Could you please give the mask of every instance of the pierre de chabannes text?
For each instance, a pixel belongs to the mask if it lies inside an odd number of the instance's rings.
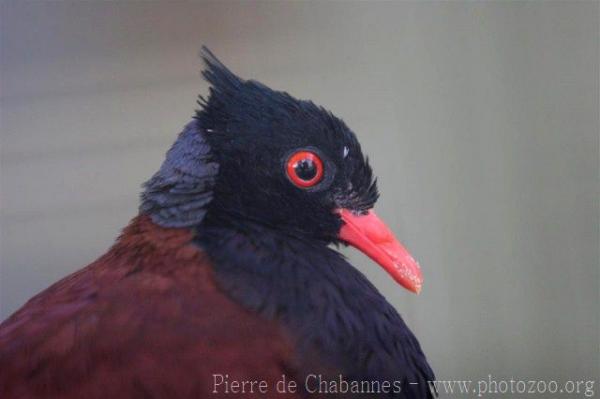
[[[213,374],[212,389],[212,394],[246,394],[275,392],[283,394],[301,392],[324,394],[350,393],[365,394],[377,394],[400,393],[408,385],[426,384],[432,393],[471,395],[478,397],[484,397],[500,395],[525,394],[541,395],[552,394],[568,394],[588,398],[595,396],[594,386],[595,380],[578,379],[561,382],[551,380],[497,379],[488,374],[488,378],[476,381],[464,380],[413,382],[394,380],[390,381],[346,380],[341,374],[334,379],[328,379],[320,374],[308,374],[303,382],[303,386],[299,386],[298,382],[283,375],[277,381],[269,383],[265,380],[239,380],[232,378],[227,374]]]

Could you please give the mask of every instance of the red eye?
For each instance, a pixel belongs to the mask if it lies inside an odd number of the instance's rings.
[[[313,152],[304,150],[293,153],[288,159],[286,166],[286,171],[289,178],[296,186],[306,188],[314,186],[321,181],[323,174],[323,164],[320,158]]]

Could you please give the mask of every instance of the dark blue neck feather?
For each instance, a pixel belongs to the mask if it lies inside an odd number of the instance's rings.
[[[348,380],[403,381],[403,393],[394,397],[430,397],[426,381],[433,380],[434,376],[416,339],[396,311],[366,278],[338,253],[322,244],[285,236],[268,228],[248,223],[243,231],[229,227],[211,227],[208,219],[197,231],[196,243],[206,250],[211,257],[218,285],[236,302],[268,319],[276,319],[284,325],[296,341],[299,364],[309,367],[316,362],[308,357],[318,354],[319,361],[340,372]],[[307,374],[315,371],[304,369]]]
[[[165,161],[151,179],[144,183],[144,190],[141,196],[140,212],[150,215],[155,223],[164,227],[192,227],[201,223],[206,214],[208,205],[213,197],[213,188],[218,173],[219,165],[213,161],[210,147],[196,120],[187,124],[167,154]]]

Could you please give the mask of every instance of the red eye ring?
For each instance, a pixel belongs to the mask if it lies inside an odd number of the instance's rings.
[[[319,156],[313,152],[304,150],[302,150],[292,154],[288,159],[286,165],[286,171],[289,178],[296,186],[303,188],[313,187],[322,180],[324,171],[323,163]],[[303,172],[306,176],[300,176]],[[310,170],[306,170],[307,166]]]

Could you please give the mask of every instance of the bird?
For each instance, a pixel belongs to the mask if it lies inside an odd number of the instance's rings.
[[[0,324],[0,398],[96,398],[323,397],[330,394],[340,397],[432,398],[437,395],[428,385],[436,378],[418,341],[401,317],[375,286],[338,251],[340,245],[355,247],[385,269],[394,280],[407,289],[418,294],[423,280],[420,266],[373,210],[379,195],[375,175],[354,132],[339,117],[311,101],[298,99],[254,80],[239,78],[203,45],[201,52],[209,95],[198,97],[197,108],[166,154],[163,164],[142,186],[138,212],[107,252],[94,262],[46,288]]]

